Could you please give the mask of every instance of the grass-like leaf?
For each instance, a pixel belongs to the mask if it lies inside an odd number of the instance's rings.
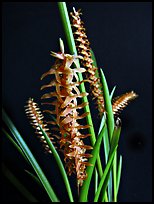
[[[102,70],[103,69],[100,69],[101,81],[103,86],[104,102],[105,108],[107,119],[107,126],[108,132],[109,142],[111,141],[114,128],[114,118],[112,109],[111,98],[110,96],[108,87],[106,79]],[[110,174],[109,184],[108,186],[109,200],[111,203],[112,195],[112,171]],[[107,138],[106,136],[106,140],[105,142],[107,142]],[[114,91],[115,90],[113,90],[112,95]],[[104,144],[107,145],[106,143]]]
[[[118,126],[115,126],[112,138],[111,143],[110,152],[109,157],[110,155],[113,151],[115,147],[115,145],[117,145],[119,141],[120,136],[121,128],[120,126],[116,127]]]
[[[102,194],[103,198],[102,199],[104,200],[105,191],[107,187],[109,176],[111,168],[112,168],[113,162],[114,157],[116,149],[117,149],[117,146],[115,146],[114,150],[111,154],[108,161],[104,171],[104,173],[99,184],[98,189],[96,193],[94,198],[94,202],[98,202],[98,199],[101,191],[103,192]]]
[[[114,92],[115,92],[116,86],[114,86],[111,92],[110,96],[110,100],[112,100]]]
[[[69,49],[71,54],[73,54],[77,55],[77,50],[75,45],[75,41],[74,39],[72,30],[67,9],[66,4],[65,2],[58,2],[58,5],[61,17],[62,22],[64,29],[65,34]],[[84,111],[90,113],[86,116],[87,124],[89,124],[90,125],[89,132],[91,135],[90,139],[91,143],[91,144],[93,147],[96,141],[96,137],[92,120],[89,104],[84,107]],[[102,166],[100,158],[100,157],[98,154],[97,163],[99,176],[102,177],[103,173]],[[85,86],[84,83],[81,83],[79,87],[81,92],[86,92]],[[82,81],[83,79],[82,73],[78,73],[79,81]],[[82,98],[83,102],[88,102],[88,100],[87,96],[85,96]],[[79,60],[77,61],[78,67],[80,67],[80,65]],[[108,200],[107,195],[106,196],[105,200],[107,201]]]
[[[17,150],[23,157],[26,161],[26,162],[30,163],[29,162],[27,158],[22,150],[15,140],[11,137],[9,133],[3,128],[2,127],[2,131],[13,145]]]
[[[31,194],[32,193],[28,191],[26,187],[25,189],[25,187],[13,173],[6,167],[4,163],[2,163],[2,172],[8,179],[18,190],[29,202],[40,202]]]
[[[90,49],[91,57],[93,61],[92,63],[94,67],[99,67],[97,65],[97,61],[94,53],[92,49]],[[99,76],[99,75],[98,74],[98,76]]]
[[[104,132],[103,142],[104,148],[105,160],[105,164],[107,164],[109,151],[110,151],[110,147],[108,135],[107,125]],[[108,184],[108,197],[109,201],[112,200],[112,180],[110,180]],[[106,114],[104,113],[102,117],[99,129],[99,134],[100,132],[100,131],[102,127],[104,124],[106,118]]]
[[[96,166],[95,169],[95,175],[94,173],[95,177],[95,193],[97,191],[98,185],[98,174]]]
[[[51,150],[56,161],[62,176],[67,190],[70,201],[70,202],[74,202],[74,201],[71,189],[67,175],[65,169],[61,160],[58,153],[55,148],[47,134],[45,133],[39,124],[38,124],[42,133],[45,138],[47,143],[49,146],[50,150]]]
[[[70,53],[73,54],[77,55],[77,52],[74,39],[72,31],[70,22],[69,17],[67,10],[66,3],[64,2],[58,2],[58,5],[62,21],[62,22],[64,29],[65,35],[67,40],[68,46],[70,50]]]
[[[121,127],[117,127],[117,125],[114,129],[111,142],[109,155],[108,158],[108,162],[112,156],[114,157],[113,158],[112,163],[113,165],[114,159],[114,158],[116,154],[117,149],[120,135]],[[108,179],[110,174],[108,171],[107,178],[105,181],[104,179],[105,183],[103,189],[103,193],[106,188],[108,184]],[[104,196],[102,196],[102,201],[104,201]],[[113,156],[113,152],[114,152],[114,156]]]
[[[35,175],[31,172],[27,170],[24,171],[37,183],[40,187],[43,187],[40,181],[36,175]]]
[[[116,196],[118,195],[119,187],[121,177],[122,163],[122,155],[120,155],[118,167],[117,176],[117,178],[116,185],[117,183],[116,190],[117,195]]]
[[[2,111],[2,118],[10,130],[12,134],[16,140],[22,150],[31,164],[40,180],[42,183],[48,195],[51,200],[51,201],[55,202],[59,202],[59,200],[56,195],[54,191],[46,177],[38,163],[34,157],[32,153],[25,142],[16,128],[4,110],[3,108]]]
[[[94,166],[88,166],[87,168],[87,172],[86,170],[88,177],[85,181],[84,180],[83,186],[82,186],[80,191],[79,202],[87,202],[88,196],[89,187],[91,182],[92,175],[94,170],[97,157],[99,153],[100,148],[103,136],[104,136],[104,132],[106,125],[105,124],[103,128],[102,129],[102,130],[99,135],[95,144],[91,153],[93,156],[93,157],[89,159],[89,163],[93,165]]]
[[[107,166],[109,152],[110,150],[109,137],[107,127],[106,127],[103,139],[104,148],[105,158],[105,163]],[[112,201],[112,175],[110,171],[110,176],[111,178],[109,179],[108,186],[108,197],[110,203]]]
[[[108,133],[107,128],[106,128],[103,139],[104,148],[105,158],[105,163],[107,163],[109,151],[110,148],[109,145]],[[109,182],[108,187],[108,195],[109,201],[111,200],[112,196],[112,182],[113,181]],[[94,53],[92,49],[89,51],[91,52],[91,56],[93,61],[93,65],[94,67],[98,67],[97,64],[96,58]],[[99,130],[101,130],[101,126],[103,125],[105,119],[105,115],[104,113],[101,121],[101,124]],[[98,79],[100,77],[98,69],[95,71],[95,75]],[[111,100],[114,93],[116,87],[114,87],[110,95],[110,98]]]
[[[117,152],[115,152],[115,155],[113,163],[113,183],[114,189],[113,187],[114,191],[114,202],[118,201],[117,200]],[[112,152],[114,147],[114,145],[118,144],[120,136],[121,128],[120,126],[115,126],[111,142],[111,147],[110,151]]]
[[[111,101],[108,87],[106,80],[106,79],[102,70],[103,69],[100,69],[101,73],[101,79],[103,86],[104,102],[106,112],[107,120],[107,124],[109,136],[110,140],[111,140],[114,128],[114,118],[113,114]]]
[[[69,49],[70,53],[73,54],[77,55],[77,51],[73,34],[69,17],[67,9],[66,4],[65,2],[58,2],[58,5],[61,17],[62,22],[64,29],[65,34]],[[91,117],[89,105],[86,105],[84,108],[85,112],[89,112],[89,113],[86,118],[87,120],[87,122],[90,126],[89,131],[91,135],[90,139],[91,139],[92,146],[93,146],[96,140],[95,133],[93,126],[92,117]],[[79,87],[81,92],[86,92],[85,86],[84,83],[81,83]],[[82,73],[78,73],[79,81],[82,81],[83,79]],[[88,102],[88,100],[87,96],[85,96],[82,98],[83,102]],[[78,59],[77,62],[79,68],[80,66],[80,64]]]
[[[113,164],[113,184],[114,188],[113,201],[116,202],[117,202],[117,150],[115,153]]]
[[[22,150],[15,140],[12,138],[8,132],[6,132],[6,130],[2,128],[2,130],[6,136],[13,145],[23,157],[26,161],[27,162],[30,164],[27,158]],[[43,187],[40,181],[37,176],[27,170],[24,171],[28,173],[28,175],[30,175],[33,179],[34,180],[37,182],[38,185],[39,183],[40,187]]]
[[[92,63],[94,67],[98,68],[96,59],[95,55],[92,49],[90,49],[91,55],[91,57],[93,61],[93,63]],[[95,71],[95,75],[98,79],[99,77],[99,73],[98,69]]]

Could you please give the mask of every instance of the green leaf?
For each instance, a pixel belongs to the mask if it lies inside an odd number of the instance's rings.
[[[102,70],[103,69],[100,69],[101,73],[101,80],[103,89],[104,101],[105,108],[106,112],[107,122],[107,131],[105,131],[105,135],[103,139],[104,140],[104,144],[105,158],[107,162],[110,147],[109,146],[112,136],[114,128],[114,118],[112,108],[111,100],[116,87],[114,87],[110,95],[109,96],[109,91],[108,86],[106,80],[106,79]],[[110,174],[110,177],[108,185],[108,194],[109,202],[113,201],[112,200],[112,171]]]
[[[92,63],[94,67],[98,67],[97,64],[96,58],[94,53],[92,49],[90,49],[91,57],[93,61],[93,63]]]
[[[114,86],[110,95],[110,100],[112,100],[114,92],[115,92],[116,86]]]
[[[71,202],[75,202],[74,201],[71,189],[67,175],[64,167],[59,155],[51,141],[47,134],[46,134],[40,125],[38,124],[43,135],[44,136],[49,147],[52,152],[54,157],[56,161],[62,176],[67,190],[68,194],[69,197]]]
[[[40,202],[31,194],[32,193],[28,191],[25,187],[19,180],[20,179],[17,179],[15,175],[6,167],[4,163],[2,163],[2,172],[9,180],[19,191],[29,202]]]
[[[26,157],[24,153],[20,147],[14,140],[10,135],[10,133],[9,135],[7,131],[6,133],[6,130],[2,128],[3,133],[4,133],[9,140],[14,146],[17,150],[23,157],[26,161],[26,162],[30,163],[29,162]]]
[[[29,171],[27,170],[24,171],[37,183],[40,187],[43,187],[42,184],[36,175],[35,175]]]
[[[59,202],[59,200],[56,195],[48,180],[47,179],[38,163],[37,162],[32,153],[25,142],[16,128],[4,110],[3,108],[2,110],[2,118],[10,130],[20,147],[24,153],[34,169],[39,178],[43,185],[48,195],[51,200],[51,201],[55,202]]]
[[[97,63],[96,58],[92,49],[90,49],[91,55],[91,57],[93,61],[93,63],[92,63],[94,67],[98,68]],[[98,79],[99,77],[99,73],[98,69],[95,71],[95,75]]]
[[[96,166],[95,169],[95,175],[94,173],[95,177],[95,193],[97,191],[98,185],[98,174]]]
[[[67,9],[66,4],[65,2],[58,2],[58,6],[61,17],[62,22],[66,38],[70,53],[73,54],[77,55],[77,51],[73,34],[69,17]],[[89,105],[87,105],[84,107],[84,111],[90,113],[86,116],[87,124],[89,124],[90,125],[89,132],[91,135],[90,139],[91,141],[92,146],[93,146],[96,140],[95,132],[93,126],[94,128],[93,124],[90,110]],[[86,92],[86,91],[85,87],[84,83],[85,82],[81,83],[79,87],[81,92],[82,93]],[[78,73],[79,81],[83,81],[82,73]],[[88,102],[88,100],[87,96],[85,96],[82,98],[83,102]],[[77,61],[77,66],[80,67],[80,64],[78,58]]]
[[[77,55],[77,51],[73,34],[69,17],[67,9],[66,4],[65,2],[58,2],[59,11],[61,16],[62,23],[63,25],[66,38],[69,49],[71,54],[73,54]],[[86,105],[84,108],[84,112],[88,112],[90,113],[86,116],[87,124],[91,125],[90,126],[90,128],[88,130],[91,135],[90,139],[92,147],[93,146],[94,146],[96,139],[96,137],[95,132],[91,115],[91,113],[89,105]],[[101,159],[100,161],[100,157],[98,154],[97,163],[97,167],[100,178],[101,177],[103,173],[102,168]],[[81,93],[86,92],[85,86],[83,81],[83,83],[81,83],[79,87],[81,92]],[[79,81],[82,81],[83,79],[82,73],[78,73]],[[82,98],[83,102],[88,102],[88,100],[87,96],[85,96]],[[76,65],[79,67],[80,67],[80,64],[78,59]],[[108,200],[107,195],[105,199],[106,201]]]
[[[58,5],[62,21],[62,22],[64,29],[64,30],[66,37],[69,49],[70,49],[70,53],[73,54],[77,55],[77,53],[74,39],[72,30],[70,22],[69,17],[67,10],[66,3],[64,2],[58,2]]]
[[[117,175],[117,150],[115,153],[113,164],[113,189],[114,193],[113,202],[117,202],[117,182],[116,184],[117,178],[116,179]]]
[[[120,126],[115,126],[112,138],[111,142],[110,153],[111,154],[114,150],[115,146],[118,145],[119,140],[120,136],[121,128]]]
[[[116,179],[117,175],[117,152],[115,152],[115,155],[113,163],[113,179],[114,195],[114,202],[117,202],[117,183],[116,185],[117,177]],[[115,126],[113,134],[111,143],[111,147],[110,151],[112,152],[115,146],[118,145],[119,140],[120,136],[121,128],[120,126]]]
[[[110,149],[109,141],[108,136],[108,134],[107,125],[104,132],[103,143],[104,147],[105,159],[105,164],[107,164],[108,156]],[[110,180],[108,184],[108,198],[110,202],[112,199],[112,180]],[[99,131],[99,133],[101,129],[105,122],[106,116],[105,112],[102,117],[100,126]]]
[[[105,108],[106,112],[107,120],[107,126],[110,140],[111,140],[114,128],[114,118],[112,108],[111,100],[110,98],[108,86],[103,72],[102,69],[100,69],[101,73],[101,79],[103,87],[104,101]]]
[[[104,200],[105,191],[107,187],[109,177],[112,166],[113,165],[113,161],[116,149],[117,149],[117,146],[116,146],[110,155],[110,156],[108,160],[107,164],[105,168],[104,173],[99,184],[98,189],[96,193],[94,198],[94,202],[98,202],[98,200],[101,190],[102,192],[103,199],[101,200]]]
[[[97,157],[99,154],[99,152],[103,136],[104,136],[104,131],[106,126],[105,124],[101,131],[94,146],[91,155],[92,153],[93,157],[89,159],[89,163],[93,165],[94,166],[88,166],[86,171],[88,176],[86,180],[83,182],[83,186],[82,186],[80,191],[79,202],[87,202],[87,200],[89,188],[91,181],[92,175],[94,170]]]
[[[103,136],[104,146],[105,158],[106,164],[107,162],[108,156],[110,147],[109,144],[108,134],[107,129],[106,129],[104,137]],[[99,134],[101,130],[104,125],[106,117],[106,116],[105,112],[102,117],[100,125],[98,134]],[[116,86],[114,86],[114,89],[113,87],[112,91],[110,95],[110,99],[112,99]]]
[[[105,163],[107,166],[108,157],[110,150],[110,148],[109,139],[107,127],[105,133],[103,140],[104,144],[105,158]],[[112,200],[112,171],[110,171],[110,178],[108,184],[108,197],[110,203]]]
[[[106,119],[106,113],[104,112],[102,116],[99,128],[98,134],[100,134],[101,131],[105,123]]]
[[[108,158],[108,160],[111,156],[113,152],[118,145],[119,140],[120,136],[121,128],[120,126],[115,126],[111,142],[110,147]],[[114,191],[114,199],[115,201],[117,197],[116,196],[116,189],[117,189],[115,185],[116,185],[116,180],[115,182],[116,176],[116,156],[117,152],[115,152],[115,158],[113,160],[113,182],[114,186],[113,184],[114,189],[113,187]],[[109,174],[108,177],[109,175],[109,179],[110,180],[106,180],[106,182],[108,181],[107,186],[108,184],[108,192],[109,202],[112,202],[112,181],[111,172],[112,172],[111,170]],[[103,199],[105,198],[102,195]],[[106,136],[105,134],[104,137]]]
[[[117,193],[116,197],[118,195],[119,187],[121,177],[122,163],[122,155],[120,155],[120,157],[118,167],[117,175],[117,179],[116,184],[117,182],[117,188],[116,186],[117,190],[116,189]]]

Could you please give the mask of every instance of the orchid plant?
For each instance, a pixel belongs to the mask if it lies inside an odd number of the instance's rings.
[[[29,120],[31,125],[35,131],[36,136],[42,144],[45,152],[55,159],[57,167],[65,185],[68,195],[69,202],[86,202],[90,201],[97,202],[117,202],[122,169],[122,155],[118,156],[118,148],[121,130],[121,124],[120,113],[128,104],[128,103],[136,98],[137,94],[133,91],[128,92],[113,98],[115,87],[110,93],[108,86],[103,70],[97,66],[96,59],[90,45],[85,28],[84,23],[81,19],[81,10],[72,9],[69,15],[65,2],[57,2],[69,49],[69,53],[65,53],[65,48],[62,38],[59,39],[60,47],[59,52],[51,52],[51,56],[55,58],[55,62],[49,70],[45,70],[41,77],[41,81],[46,77],[50,78],[49,83],[41,86],[41,92],[47,91],[41,97],[43,108],[31,97],[27,100],[25,107],[25,112]],[[9,130],[2,128],[4,134],[24,158],[27,163],[33,167],[33,172],[27,172],[37,183],[39,188],[43,187],[52,202],[64,202],[63,198],[58,197],[57,190],[53,188],[52,184],[45,174],[35,157],[35,155],[30,149],[3,108],[2,113],[3,120]],[[31,203],[39,200],[26,188],[25,188],[17,178],[11,173],[3,163],[3,171],[6,175]],[[91,113],[89,102],[91,96],[99,113],[98,116],[101,121],[98,134],[94,128],[94,119]],[[77,180],[73,185],[69,183],[74,174]],[[77,197],[77,201],[73,193],[72,188],[76,188]],[[104,161],[102,161],[101,150],[103,148],[104,156]],[[89,196],[90,188],[93,188],[93,195]],[[50,120],[46,119],[47,115],[50,116]]]

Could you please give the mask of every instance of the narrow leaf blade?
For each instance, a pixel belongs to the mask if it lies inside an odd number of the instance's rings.
[[[2,128],[2,131],[6,136],[9,140],[14,146],[17,150],[23,157],[26,161],[26,162],[30,163],[29,162],[27,159],[27,158],[22,150],[15,140],[14,140],[6,130]]]
[[[98,67],[97,64],[96,58],[94,53],[92,49],[90,49],[91,55],[91,59],[92,57],[93,63],[92,62],[93,66],[97,68]],[[99,73],[98,68],[95,72],[96,77],[99,78]]]
[[[117,152],[115,152],[115,155],[113,163],[113,188],[114,194],[113,201],[116,202],[117,202],[117,177],[116,179],[117,175]],[[110,148],[111,153],[110,154],[112,153],[115,147],[116,146],[117,146],[119,141],[121,129],[121,126],[115,126],[112,138],[111,145],[111,150]]]
[[[98,202],[98,200],[101,190],[103,190],[103,198],[104,198],[106,187],[107,189],[107,185],[109,177],[110,171],[112,167],[113,163],[113,159],[115,154],[115,152],[117,148],[117,145],[114,150],[111,154],[109,158],[108,162],[105,168],[104,173],[99,184],[98,189],[95,195],[94,202]]]
[[[117,178],[117,183],[116,181],[117,185],[117,196],[118,194],[119,188],[121,176],[122,166],[122,155],[120,155],[119,164],[118,165]]]
[[[110,98],[108,86],[103,72],[102,69],[100,69],[101,73],[101,79],[103,87],[104,101],[106,113],[107,119],[107,124],[109,136],[110,140],[111,140],[114,128],[114,118],[112,108],[111,100]]]
[[[51,201],[55,202],[59,202],[59,200],[56,195],[54,191],[46,177],[41,168],[34,157],[32,153],[25,142],[16,128],[4,110],[3,108],[2,111],[2,118],[10,130],[12,134],[16,140],[22,150],[31,164],[39,178],[43,185],[48,195],[51,200]]]
[[[43,187],[42,184],[36,175],[35,175],[29,171],[27,170],[24,171],[37,183],[40,187]]]
[[[110,96],[110,100],[112,100],[114,92],[115,92],[116,86],[114,86],[111,92]]]
[[[9,180],[19,191],[29,202],[40,202],[31,194],[33,193],[29,192],[29,189],[28,191],[26,187],[25,189],[25,187],[13,173],[6,167],[4,163],[2,163],[2,172]]]
[[[92,176],[94,169],[97,157],[98,157],[101,144],[103,136],[104,136],[104,132],[106,125],[105,124],[103,128],[102,129],[102,130],[99,135],[94,146],[91,155],[92,153],[93,157],[89,159],[89,163],[93,165],[94,166],[88,166],[87,169],[87,173],[88,177],[84,182],[82,187],[81,188],[79,200],[79,202],[87,202],[88,194],[88,192],[91,181]]]

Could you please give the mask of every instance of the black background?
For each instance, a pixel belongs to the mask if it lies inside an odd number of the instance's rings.
[[[108,2],[110,3],[102,2],[67,2],[68,12],[72,11],[73,5],[77,10],[81,7],[83,14],[82,19],[84,21],[88,37],[97,60],[98,66],[104,70],[110,91],[116,85],[115,97],[128,91],[134,90],[140,96],[126,108],[121,115],[122,123],[122,130],[119,147],[119,152],[123,157],[123,163],[122,176],[119,193],[119,202],[148,202],[152,201],[152,44],[152,2]],[[59,38],[62,38],[65,44],[65,50],[68,52],[64,33],[58,9],[57,3],[52,2],[22,3],[2,3],[2,37],[3,53],[2,57],[3,61],[2,76],[2,98],[4,107],[18,129],[36,156],[43,168],[58,190],[58,194],[67,197],[63,187],[60,183],[60,178],[56,174],[56,169],[52,163],[51,157],[47,155],[42,159],[44,155],[38,140],[33,136],[33,132],[25,115],[24,110],[24,105],[29,97],[34,97],[35,101],[40,103],[40,98],[42,94],[40,90],[41,85],[40,76],[51,67],[54,61],[50,55],[50,51],[59,51]],[[29,168],[22,158],[7,140],[4,137],[2,145],[2,159],[12,170],[23,182],[27,186],[44,201],[49,199],[44,192],[37,189],[35,184],[23,170]],[[23,201],[24,198],[17,192],[7,179],[3,178],[3,186],[2,197],[3,201]],[[99,126],[95,112],[93,107],[93,114],[96,131]]]

